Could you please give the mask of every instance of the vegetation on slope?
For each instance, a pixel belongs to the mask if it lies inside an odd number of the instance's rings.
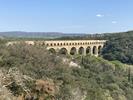
[[[129,32],[122,33],[106,34],[106,36],[104,38],[108,40],[108,41],[104,49],[103,48],[103,52],[102,54],[105,59],[112,60],[118,60],[122,62],[122,63],[133,64],[133,31],[129,31]]]
[[[25,98],[29,97],[30,99],[29,100],[36,97],[36,100],[42,100],[39,98],[43,98],[45,100],[53,100],[51,99],[58,100],[92,100],[132,100],[133,90],[133,75],[131,70],[128,65],[125,65],[117,61],[114,61],[110,62],[98,57],[98,58],[91,56],[77,56],[72,60],[78,63],[81,67],[82,68],[69,67],[69,63],[64,63],[62,60],[63,58],[71,60],[71,57],[63,57],[59,55],[53,55],[48,52],[45,48],[46,47],[32,46],[28,46],[24,44],[20,44],[22,45],[16,45],[7,47],[3,46],[0,49],[0,64],[1,70],[6,70],[5,72],[12,69],[17,68],[19,74],[16,75],[12,80],[11,84],[10,84],[6,87],[11,91],[14,96],[19,97]],[[24,86],[20,84],[18,85],[17,79],[23,78],[25,79],[23,75],[25,75],[29,77],[27,81],[22,81],[24,84]],[[25,92],[25,87],[29,90],[29,92]],[[48,92],[47,89],[56,92]],[[23,77],[21,77],[16,79],[19,75]],[[52,87],[57,87],[54,89],[50,87]],[[51,81],[48,80],[53,80]]]

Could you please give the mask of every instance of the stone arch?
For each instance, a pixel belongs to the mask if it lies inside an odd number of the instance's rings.
[[[51,46],[53,46],[52,42],[50,45]]]
[[[53,54],[57,53],[55,52],[57,51],[53,48],[50,48],[48,51]]]
[[[59,50],[59,54],[64,54],[64,55],[68,54],[68,52],[66,48],[62,48]]]
[[[54,46],[56,46],[56,43],[54,43]]]
[[[82,47],[80,47],[78,51],[79,54],[84,54],[84,48]]]
[[[70,51],[71,56],[72,55],[75,55],[77,51],[76,48],[77,47],[72,47]]]
[[[91,47],[89,45],[86,49],[86,54],[91,54]]]
[[[59,43],[56,44],[59,46]]]
[[[102,50],[102,46],[100,46],[102,45],[98,46],[98,54],[100,54]]]
[[[40,42],[40,46],[41,44],[43,47],[43,45],[47,45],[47,44],[43,42],[42,44]]]
[[[93,54],[96,55],[97,53],[97,47],[95,46],[93,46]]]

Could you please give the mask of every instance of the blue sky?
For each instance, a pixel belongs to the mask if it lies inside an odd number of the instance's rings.
[[[0,31],[23,31],[50,32],[56,32],[77,33],[93,33],[112,32],[117,32],[122,31],[133,30],[133,0],[0,0]]]

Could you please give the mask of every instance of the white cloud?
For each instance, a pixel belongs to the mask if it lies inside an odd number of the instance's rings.
[[[101,18],[105,16],[101,14],[97,14],[96,17],[97,17]]]
[[[116,24],[118,22],[116,21],[112,21],[112,24]]]

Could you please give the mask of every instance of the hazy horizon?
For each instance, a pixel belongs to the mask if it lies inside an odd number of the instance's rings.
[[[19,34],[19,32],[32,33],[57,33],[70,34],[98,34],[111,33],[120,33],[133,31],[133,30],[127,30],[123,31],[116,31],[112,32],[114,31],[110,32],[105,32],[97,33],[99,32],[95,33],[87,33],[73,32],[68,32],[70,33],[66,32],[58,32],[54,31],[56,32],[52,31],[0,31],[0,33],[5,33],[3,32],[7,33],[5,32],[12,32],[10,33],[14,32],[18,32]]]

